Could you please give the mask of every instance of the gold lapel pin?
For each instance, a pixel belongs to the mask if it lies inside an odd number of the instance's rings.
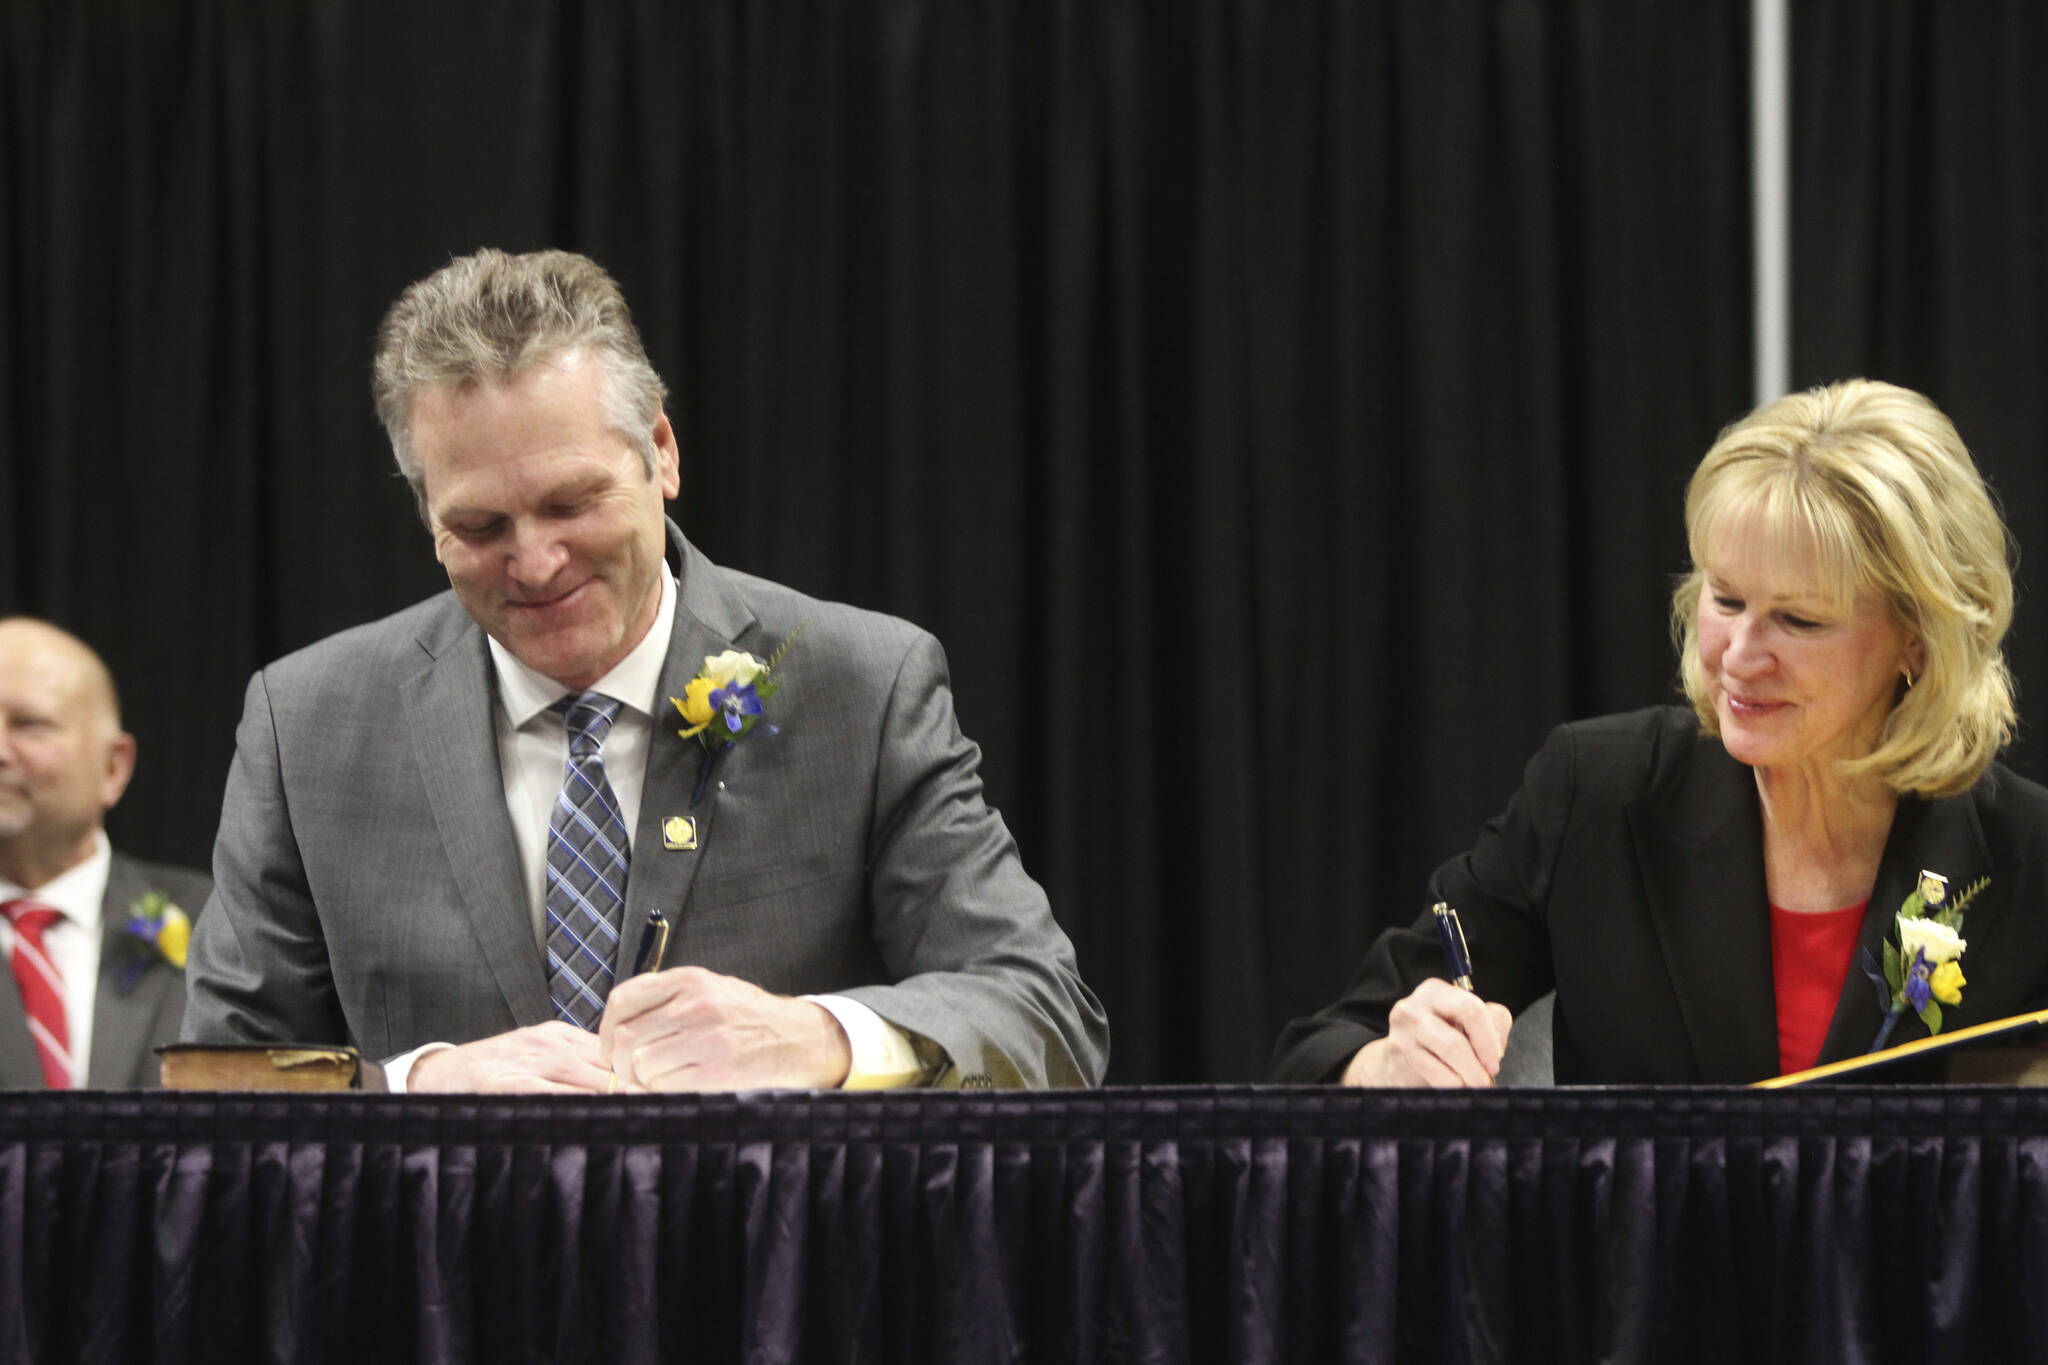
[[[662,828],[663,847],[670,851],[695,851],[698,846],[698,836],[695,818],[686,816],[669,816],[663,821]]]

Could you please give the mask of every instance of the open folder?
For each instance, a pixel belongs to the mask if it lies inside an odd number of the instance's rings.
[[[2048,1038],[2038,1031],[2048,1024],[2048,1008],[1916,1039],[1876,1052],[1757,1082],[1751,1088],[1781,1088],[1823,1082],[1855,1083],[1894,1079],[1881,1073],[1904,1062],[1932,1059],[1941,1063],[1940,1081],[1957,1084],[2048,1085]]]

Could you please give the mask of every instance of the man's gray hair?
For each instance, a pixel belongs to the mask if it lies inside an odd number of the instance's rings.
[[[461,257],[406,289],[386,314],[379,329],[373,369],[373,391],[378,415],[390,438],[397,463],[425,514],[424,481],[410,433],[411,408],[421,393],[433,388],[479,382],[508,383],[536,364],[574,352],[598,358],[602,364],[604,402],[609,424],[641,455],[648,478],[657,472],[652,433],[667,390],[649,362],[618,283],[596,262],[577,253],[555,250],[513,255],[491,248]]]

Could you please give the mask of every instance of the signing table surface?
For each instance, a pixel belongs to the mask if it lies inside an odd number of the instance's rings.
[[[2048,1345],[2048,1091],[1968,1088],[1658,1089],[1407,1093],[1240,1087],[1089,1092],[477,1100],[441,1096],[0,1094],[0,1360],[931,1361],[1850,1360],[1936,1362],[2038,1358]]]

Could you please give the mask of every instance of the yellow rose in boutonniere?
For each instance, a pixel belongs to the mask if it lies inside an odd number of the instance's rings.
[[[709,699],[715,685],[710,679],[701,676],[691,680],[686,686],[684,698],[672,700],[689,728],[678,732],[684,738],[694,737],[708,727],[715,713]]]
[[[167,911],[158,935],[157,945],[162,954],[172,966],[183,969],[186,964],[191,930],[190,918],[178,907],[170,906]]]
[[[1959,965],[1951,959],[1936,966],[1929,976],[1929,986],[1935,1000],[1951,1006],[1960,1005],[1962,987],[1967,984]]]

